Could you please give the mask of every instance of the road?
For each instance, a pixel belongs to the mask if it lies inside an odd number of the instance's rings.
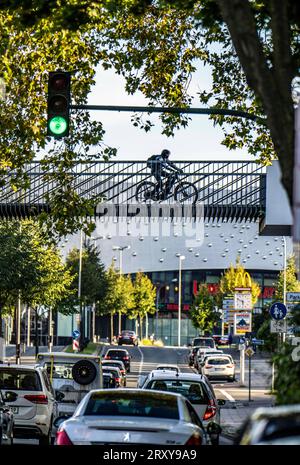
[[[158,364],[165,363],[177,364],[180,368],[182,372],[197,372],[194,368],[189,367],[187,362],[188,358],[189,349],[185,348],[167,347],[143,347],[121,346],[127,349],[132,357],[131,362],[131,370],[127,377],[127,387],[131,388],[135,388],[137,384],[138,375],[144,375],[155,369]],[[229,409],[238,408],[241,412],[248,400],[248,377],[247,360],[246,363],[246,371],[245,375],[246,387],[240,387],[239,382],[239,352],[234,349],[224,349],[224,352],[231,354],[236,362],[237,381],[233,382],[212,382],[217,398],[227,400],[226,404],[221,411],[221,422],[232,422],[231,417],[228,417]],[[270,385],[270,379],[271,369],[267,360],[258,356],[254,356],[252,363],[252,383],[251,398],[256,401],[265,402]],[[31,444],[38,444],[38,441],[20,440],[16,440],[16,443]],[[219,442],[225,446],[233,442],[223,436]],[[25,363],[34,363],[34,357],[26,355]],[[103,352],[103,356],[109,348],[115,348],[115,346],[106,346]]]

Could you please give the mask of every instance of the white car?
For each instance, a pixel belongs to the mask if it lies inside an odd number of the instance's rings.
[[[218,355],[213,355],[206,357],[205,363],[202,367],[202,374],[206,376],[210,379],[227,379],[231,381],[235,381],[235,365],[231,357],[226,355],[220,355],[216,354]]]
[[[157,371],[149,375],[142,388],[143,389],[147,389],[160,390],[166,392],[171,392],[180,394],[186,397],[193,406],[199,417],[202,421],[205,429],[211,421],[220,424],[220,405],[224,405],[225,401],[216,399],[213,388],[205,376],[193,373],[187,373],[161,372]]]
[[[223,351],[218,349],[204,348],[199,348],[195,355],[194,360],[194,366],[200,373],[201,364],[203,360],[206,355],[215,354],[223,354]]]
[[[179,369],[178,365],[172,364],[160,364],[158,365],[157,365],[155,370],[176,371],[175,372],[179,373],[180,371],[180,367]]]
[[[186,445],[197,446],[207,443],[207,436],[201,421],[189,401],[179,394],[158,392],[151,390],[122,389],[114,390],[93,390],[84,398],[71,418],[61,423],[57,432],[56,445],[85,445],[118,444],[126,445],[135,444]]]
[[[202,371],[202,369],[206,362],[207,358],[215,355],[220,356],[218,355],[222,356],[223,355],[227,357],[234,366],[235,364],[235,363],[231,355],[229,354],[220,354],[210,353],[212,354],[208,354],[204,355],[201,361],[200,363],[199,361],[198,368],[199,366],[198,370],[200,374],[205,374]]]
[[[0,388],[3,394],[7,392],[13,392],[17,394],[16,400],[7,403],[11,409],[14,415],[14,438],[29,438],[38,439],[40,445],[46,445],[50,444],[51,438],[55,432],[52,428],[54,421],[58,415],[58,408],[57,401],[46,370],[41,367],[36,367],[28,365],[0,364]]]

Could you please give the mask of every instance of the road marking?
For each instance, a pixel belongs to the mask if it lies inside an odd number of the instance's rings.
[[[229,401],[234,402],[235,402],[235,399],[228,393],[224,390],[222,389],[218,389]]]
[[[139,370],[139,375],[141,375],[143,364],[144,357],[143,353],[140,348],[139,346],[137,347],[139,351],[141,356],[141,360]]]

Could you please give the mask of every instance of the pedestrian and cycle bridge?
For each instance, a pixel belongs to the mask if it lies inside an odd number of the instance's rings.
[[[94,214],[96,218],[106,215],[102,202],[113,207],[116,218],[122,210],[122,215],[133,216],[133,207],[146,205],[150,216],[153,209],[148,205],[156,205],[170,206],[169,212],[175,211],[173,207],[182,207],[183,216],[191,216],[196,220],[200,213],[206,221],[242,221],[259,222],[261,234],[290,234],[291,219],[288,214],[288,202],[280,182],[280,174],[278,162],[269,167],[264,167],[257,163],[245,161],[176,161],[176,166],[183,171],[178,176],[178,185],[193,185],[192,195],[182,196],[175,185],[173,190],[155,201],[145,196],[136,196],[141,185],[154,180],[145,161],[116,161],[95,161],[77,164],[69,173],[70,186],[83,198],[95,200]],[[51,212],[51,196],[60,188],[53,173],[45,170],[42,164],[37,161],[26,165],[26,171],[30,187],[26,189],[12,190],[10,183],[10,174],[6,176],[0,195],[0,218],[25,218],[37,215],[42,212]],[[276,213],[280,204],[280,216]],[[282,202],[287,202],[286,209]]]

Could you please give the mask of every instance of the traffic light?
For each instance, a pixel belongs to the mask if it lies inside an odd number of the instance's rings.
[[[69,135],[70,113],[70,81],[71,77],[69,72],[57,71],[49,73],[48,88],[48,100],[47,123],[47,135],[57,138],[65,137]]]

